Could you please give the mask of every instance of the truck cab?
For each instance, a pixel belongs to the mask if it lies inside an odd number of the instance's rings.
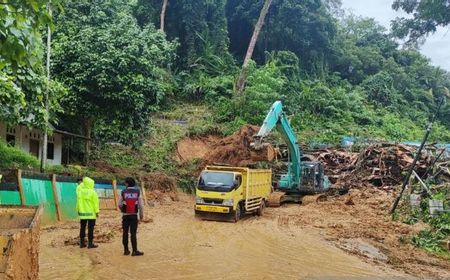
[[[196,194],[195,213],[197,217],[205,219],[218,220],[230,220],[235,222],[241,218],[243,214],[254,212],[258,214],[262,214],[267,200],[272,188],[271,183],[271,170],[253,170],[248,168],[217,166],[207,166],[200,174],[196,188]]]

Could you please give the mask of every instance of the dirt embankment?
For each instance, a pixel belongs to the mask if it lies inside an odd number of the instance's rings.
[[[251,147],[251,144],[254,140],[254,136],[259,131],[259,127],[251,125],[247,125],[242,127],[232,135],[222,138],[215,136],[211,136],[191,138],[184,138],[177,143],[177,158],[181,163],[194,159],[200,159],[200,168],[210,164],[223,164],[235,166],[250,166],[260,161],[270,162],[274,160],[275,156],[275,149],[270,145],[265,145],[261,150],[256,150]]]
[[[450,260],[448,260],[431,255],[420,249],[415,247],[406,240],[411,237],[426,226],[425,224],[408,225],[397,221],[392,221],[388,213],[395,196],[395,192],[371,188],[351,189],[348,194],[341,196],[329,197],[299,207],[292,205],[283,206],[277,215],[281,225],[285,227],[296,226],[320,232],[324,238],[349,253],[359,256],[367,262],[400,270],[415,276],[436,279],[450,279]]]

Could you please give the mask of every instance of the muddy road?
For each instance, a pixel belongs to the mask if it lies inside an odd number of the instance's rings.
[[[119,212],[103,212],[98,222],[98,229],[109,232],[111,239],[108,243],[100,243],[100,248],[92,250],[82,249],[72,245],[65,245],[63,241],[76,240],[78,223],[68,223],[44,229],[41,236],[40,255],[40,279],[196,279],[200,278],[213,279],[342,279],[387,279],[394,278],[411,279],[408,275],[388,268],[367,263],[357,256],[349,254],[327,241],[316,231],[299,226],[286,226],[284,218],[278,215],[281,209],[269,208],[265,217],[250,216],[236,224],[219,222],[201,221],[194,218],[192,209],[193,201],[191,197],[180,195],[180,201],[148,209],[148,214],[153,220],[149,223],[141,223],[138,232],[138,248],[146,253],[143,257],[122,256]],[[300,206],[294,205],[290,207],[295,211]]]

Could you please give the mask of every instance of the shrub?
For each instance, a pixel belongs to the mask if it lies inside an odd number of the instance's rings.
[[[8,145],[0,140],[0,168],[18,168],[29,169],[38,167],[39,165],[38,159],[23,151],[17,148]]]

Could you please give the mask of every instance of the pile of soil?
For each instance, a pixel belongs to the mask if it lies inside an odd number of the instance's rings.
[[[311,155],[312,159],[320,161],[324,163],[325,170],[331,181],[336,187],[382,187],[389,188],[401,184],[403,177],[402,173],[408,170],[413,162],[415,154],[415,147],[399,144],[379,144],[369,146],[360,153],[355,153],[342,150],[334,150],[328,149],[315,152]],[[423,174],[432,161],[432,157],[428,154],[423,153],[418,161],[415,169],[419,175]]]
[[[397,270],[401,270],[412,275],[419,275],[434,279],[446,279],[450,274],[442,275],[442,271],[450,271],[450,263],[447,259],[434,256],[413,246],[408,240],[428,225],[421,223],[413,225],[405,224],[399,221],[393,221],[388,214],[397,193],[393,190],[385,190],[369,187],[368,188],[350,189],[348,193],[344,195],[322,197],[314,202],[300,206],[286,205],[278,209],[277,216],[279,220],[279,226],[287,228],[299,227],[305,229],[318,230],[326,239],[347,252],[357,255],[368,262],[392,267]]]
[[[166,174],[160,173],[148,173],[146,174],[141,176],[139,179],[145,189],[149,191],[155,191],[157,190],[163,192],[176,192],[177,186],[176,180],[172,177],[167,176]]]
[[[105,162],[100,160],[95,160],[97,161],[90,161],[88,166],[94,169],[98,172],[114,174],[117,174],[121,176],[129,176],[129,171],[124,168],[116,167],[112,166]]]
[[[202,166],[209,164],[226,164],[236,166],[248,166],[260,161],[272,161],[275,157],[275,151],[273,147],[269,145],[260,150],[253,149],[250,144],[254,141],[253,137],[259,131],[259,127],[251,125],[247,125],[242,127],[232,135],[222,139],[214,145],[213,149],[208,152],[203,159],[203,163]]]
[[[176,153],[175,158],[178,162],[184,163],[194,159],[203,159],[207,154],[213,150],[215,145],[220,141],[220,137],[214,135],[210,135],[206,137],[202,137],[184,138],[177,142],[177,149]]]
[[[172,201],[177,201],[179,200],[177,192],[177,183],[175,179],[162,173],[149,173],[140,177],[140,181],[143,185],[147,192],[146,193],[147,199],[151,201],[156,202],[162,203]]]

